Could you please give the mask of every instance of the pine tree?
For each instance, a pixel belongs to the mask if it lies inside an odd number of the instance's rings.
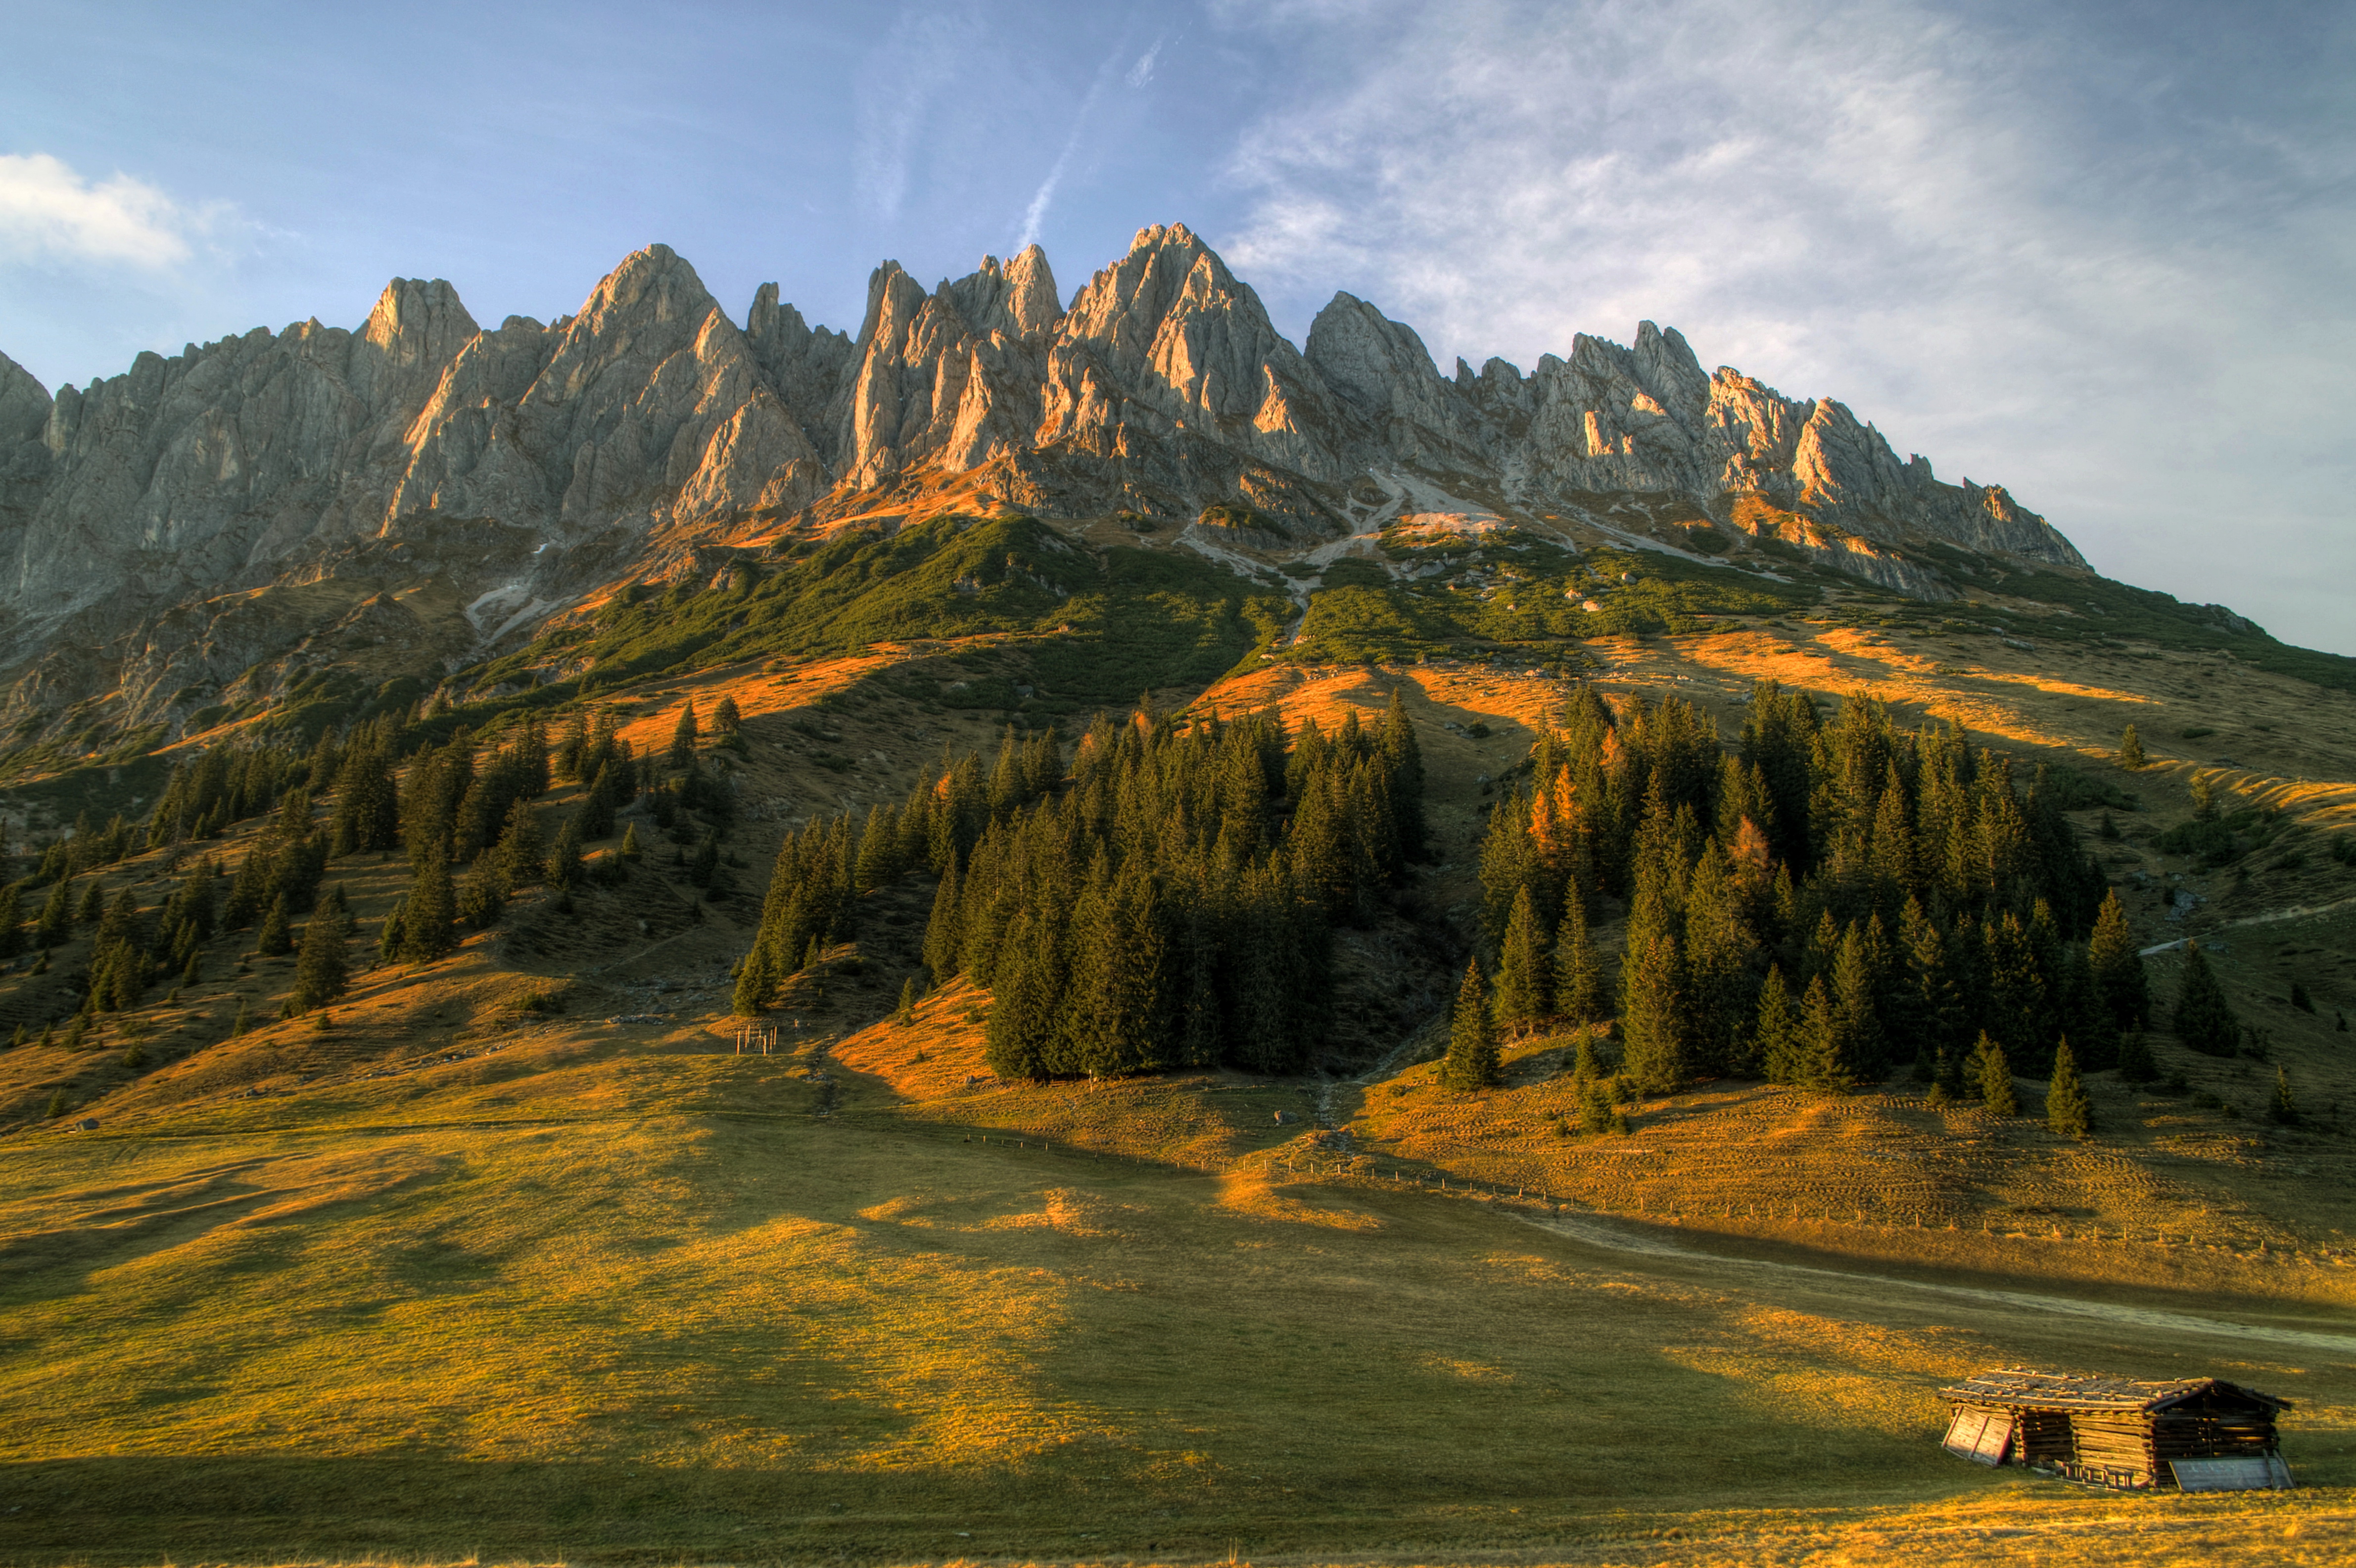
[[[411,888],[402,903],[399,955],[405,963],[428,963],[447,954],[456,944],[452,926],[456,910],[444,843],[428,845],[414,867]]]
[[[510,890],[533,885],[542,879],[545,852],[537,810],[528,799],[517,798],[509,807],[495,850],[506,886]]]
[[[931,985],[937,987],[957,973],[958,955],[964,944],[960,912],[961,897],[959,868],[953,855],[938,884],[923,945],[923,956]]]
[[[2046,1103],[2048,1125],[2058,1136],[2081,1138],[2092,1136],[2093,1121],[2091,1096],[2078,1072],[2074,1057],[2066,1037],[2058,1045]]]
[[[1838,1006],[1823,973],[1811,978],[1799,1004],[1792,1082],[1804,1086],[1827,1090],[1845,1090],[1853,1084],[1842,1048],[1842,1029]]]
[[[2269,1108],[2269,1118],[2277,1125],[2291,1125],[2298,1123],[2300,1115],[2284,1068],[2278,1064],[2276,1083]]]
[[[2117,752],[2117,759],[2120,765],[2129,769],[2141,769],[2147,763],[2136,726],[2130,722],[2124,729]]]
[[[683,772],[691,770],[695,763],[697,743],[701,731],[693,699],[690,698],[684,705],[673,731],[667,757],[671,771]]]
[[[70,881],[62,880],[53,884],[37,920],[34,936],[35,944],[45,951],[59,944],[70,935],[72,923]]]
[[[2125,1082],[2135,1084],[2157,1082],[2160,1075],[2147,1038],[2140,1030],[2123,1036],[2118,1051],[2117,1070]]]
[[[1572,1072],[1575,1082],[1590,1083],[1607,1075],[1598,1054],[1596,1034],[1591,1030],[1584,1030],[1580,1034],[1576,1045]]]
[[[1864,928],[1852,924],[1844,936],[1832,970],[1833,1029],[1831,1051],[1837,1061],[1840,1083],[1853,1083],[1877,1077],[1883,1063],[1883,1038],[1876,999],[1876,978]]]
[[[2098,912],[2087,951],[2098,989],[2119,1031],[2141,1030],[2148,1026],[2150,999],[2147,970],[2129,928],[2125,908],[2115,889],[2108,891]]]
[[[1462,1093],[1489,1087],[1497,1081],[1499,1054],[1490,1018],[1484,986],[1476,964],[1469,962],[1454,1009],[1449,1047],[1440,1065],[1439,1079],[1442,1087]]]
[[[917,997],[915,978],[911,976],[905,979],[895,1011],[895,1022],[902,1027],[910,1026],[915,1020],[915,1009]]]
[[[2197,940],[2187,944],[2184,973],[2173,1017],[2173,1030],[2187,1047],[2208,1055],[2229,1058],[2240,1052],[2243,1030],[2240,1023]]]
[[[1601,1083],[1590,1081],[1583,1088],[1580,1099],[1580,1132],[1589,1135],[1599,1135],[1612,1129],[1614,1110],[1608,1101]]]
[[[1770,1083],[1794,1083],[1801,1082],[1804,1069],[1801,1014],[1794,1006],[1780,966],[1772,964],[1760,993],[1754,1033],[1761,1071]]]
[[[1575,882],[1568,890],[1555,948],[1555,1004],[1558,1014],[1573,1026],[1597,1023],[1604,1017],[1606,994],[1601,962],[1590,940],[1582,899]]]
[[[345,994],[348,982],[341,922],[332,914],[323,911],[306,923],[295,970],[294,998],[299,1010],[307,1011],[319,1008]]]
[[[497,922],[504,909],[502,878],[495,850],[487,848],[477,855],[456,893],[456,912],[459,918],[475,930],[485,930]]]
[[[257,951],[266,956],[281,955],[292,950],[291,928],[286,896],[283,891],[273,898],[257,937]]]
[[[583,872],[582,848],[582,823],[579,814],[566,817],[546,859],[544,872],[548,885],[561,891],[571,888],[581,880]]]
[[[621,857],[628,861],[641,859],[642,849],[637,832],[636,823],[632,822],[626,826],[620,850]]]
[[[713,731],[723,738],[735,735],[741,725],[741,718],[738,705],[733,696],[723,695],[713,710]]]
[[[774,999],[776,981],[767,945],[756,940],[739,968],[733,997],[733,1011],[737,1017],[754,1018],[765,1011]]]
[[[1682,1087],[1692,1073],[1690,1046],[1687,1038],[1681,959],[1674,937],[1660,933],[1631,949],[1623,961],[1620,1018],[1626,1069],[1644,1092],[1668,1094]]]
[[[1982,1104],[1993,1114],[2002,1116],[2019,1115],[2019,1106],[2009,1064],[2001,1046],[1983,1030],[1974,1054],[1976,1066],[1976,1082]]]
[[[1517,892],[1501,946],[1494,1004],[1497,1026],[1510,1035],[1535,1025],[1548,1013],[1547,977],[1538,939],[1537,916],[1526,887]]]

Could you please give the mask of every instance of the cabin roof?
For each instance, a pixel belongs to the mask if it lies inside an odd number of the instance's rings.
[[[2172,1380],[2140,1380],[2109,1376],[2044,1371],[2031,1369],[2004,1368],[1985,1371],[1939,1391],[1942,1397],[1954,1402],[2059,1410],[2151,1412],[2211,1392],[2243,1400],[2276,1411],[2290,1408],[2287,1401],[2218,1379],[2203,1377]]]

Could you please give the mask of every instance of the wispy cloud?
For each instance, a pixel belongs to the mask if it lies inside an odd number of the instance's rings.
[[[1054,164],[1026,207],[1023,227],[1013,249],[1018,252],[1036,241],[1054,197],[1079,149],[1089,118],[1109,84],[1129,46],[1125,39],[1106,56],[1074,116],[1072,127]],[[1159,37],[1126,75],[1127,84],[1132,89],[1141,88],[1151,80],[1154,60],[1163,42]]]
[[[1945,10],[1922,0],[1689,0],[1674,5],[1623,0],[1462,0],[1443,9],[1376,0],[1215,12],[1226,26],[1314,64],[1295,93],[1241,131],[1228,172],[1249,203],[1226,257],[1280,291],[1350,288],[1417,325],[1436,348],[1530,361],[1583,330],[1623,337],[1642,316],[1681,325],[1707,362],[1730,361],[1798,395],[1837,395],[1955,476],[2006,481],[2115,569],[2199,592],[2191,562],[2215,547],[2199,520],[2225,511],[2250,529],[2253,458],[2265,464],[2271,511],[2286,529],[2320,521],[2356,479],[2329,383],[2356,351],[2356,313],[2326,280],[2356,247],[2356,145],[2342,114],[2272,117],[2328,76],[2329,40],[2303,67],[2319,80],[2278,90],[2255,63],[2205,57],[2190,35],[2175,55],[2092,16]],[[2340,581],[2356,569],[2356,538],[2338,543]],[[2319,603],[2295,614],[2320,636]]]
[[[1125,77],[1126,85],[1133,90],[1142,88],[1151,80],[1158,58],[1165,41],[1164,37],[1157,37],[1153,44],[1139,58]]]
[[[971,4],[913,6],[901,15],[867,61],[857,84],[852,161],[856,199],[873,216],[887,219],[898,217],[907,195],[912,167],[923,134],[935,105],[969,67],[987,38],[981,17]]]
[[[0,253],[20,259],[126,264],[147,269],[166,269],[189,261],[193,253],[190,240],[209,227],[214,212],[183,206],[156,187],[119,172],[102,181],[87,178],[53,155],[0,154]]]

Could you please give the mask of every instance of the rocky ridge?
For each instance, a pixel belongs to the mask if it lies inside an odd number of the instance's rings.
[[[1039,248],[926,291],[893,261],[877,268],[856,336],[811,326],[766,283],[739,326],[681,258],[659,244],[630,255],[571,316],[480,327],[445,281],[395,280],[356,332],[309,322],[138,357],[127,373],[55,395],[0,357],[0,657],[18,670],[8,717],[56,712],[113,691],[137,720],[177,723],[256,662],[289,651],[284,589],[332,580],[348,589],[327,633],[415,653],[425,674],[530,629],[601,582],[701,555],[696,546],[855,517],[891,527],[889,497],[927,479],[958,478],[970,497],[1055,516],[1237,514],[1257,545],[1309,551],[1353,529],[1352,485],[1579,536],[1581,525],[1613,532],[1620,501],[1673,501],[1691,518],[1767,537],[1885,587],[1935,599],[1951,592],[1923,543],[2083,571],[2068,540],[1996,486],[1947,485],[1835,400],[1793,400],[1729,368],[1705,373],[1681,335],[1644,322],[1630,347],[1583,335],[1527,374],[1499,358],[1442,377],[1414,331],[1349,294],[1335,294],[1298,349],[1275,330],[1256,293],[1185,227],[1151,227],[1065,304]]]

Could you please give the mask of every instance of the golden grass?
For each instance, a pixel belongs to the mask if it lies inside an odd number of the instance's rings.
[[[2195,1088],[2246,1113],[2094,1083],[2104,1134],[2090,1147],[1897,1093],[1842,1097],[1726,1084],[1639,1106],[1631,1138],[1557,1138],[1563,1040],[1516,1046],[1506,1088],[1455,1097],[1413,1065],[1359,1086],[1208,1072],[1114,1084],[1001,1085],[982,1061],[983,993],[945,987],[904,1028],[885,1017],[897,983],[869,932],[870,976],[805,1006],[779,1056],[733,1057],[719,965],[747,940],[748,901],[671,937],[520,965],[484,937],[434,967],[366,974],[325,1037],[298,1021],[214,1044],[240,997],[268,1018],[288,966],[268,961],[143,1011],[151,1036],[204,1049],[110,1090],[95,1133],[18,1132],[0,1150],[0,1562],[684,1560],[1576,1563],[2335,1563],[2355,1557],[2356,1369],[2341,1230],[2356,1177],[2339,1133],[2275,1134],[2255,1121],[2271,1073],[2178,1055]],[[1937,1452],[1939,1382],[1992,1360],[2237,1377],[2298,1401],[2286,1441],[2305,1491],[2285,1498],[2110,1498],[1961,1465]],[[2123,662],[2051,650],[1957,677],[1868,636],[1782,633],[1598,643],[1612,691],[1665,683],[1734,724],[1754,673],[1836,695],[1865,685],[2035,748],[2092,763],[2131,716],[2157,755],[2211,703],[2198,658]],[[1468,667],[1258,671],[1209,694],[1222,709],[1373,719],[1398,680],[1424,739],[1440,854],[1419,891],[1437,909],[1468,897],[1481,774],[1510,768],[1560,688]],[[984,720],[830,710],[860,772],[817,773],[778,719],[921,649],[666,685],[630,717],[634,740],[659,747],[689,691],[705,710],[725,691],[753,720],[742,850],[758,868],[783,821],[896,793],[948,734],[981,740]],[[2228,930],[2222,921],[2340,897],[2339,872],[2315,865],[2238,884],[2197,875],[2224,980],[2315,1106],[2356,1103],[2356,1068],[2327,1013],[2350,989],[2356,912]],[[2284,722],[2234,736],[2231,784],[2328,824],[2347,809],[2346,758]],[[0,1052],[0,1094],[20,1100],[122,1050],[117,1019],[97,1052]],[[610,1028],[580,1015],[642,1011],[623,981],[685,976],[709,989],[657,1002],[675,1020]],[[2236,670],[2236,698],[2260,723],[2317,700],[2299,684]],[[371,936],[402,868],[337,865]],[[2126,778],[2161,824],[2192,763]],[[1355,1136],[1355,1156],[1311,1143],[1321,1097]],[[2296,972],[2327,1002],[2320,1019],[2273,1000]],[[575,993],[573,1016],[521,1014],[531,989]],[[2134,841],[2104,851],[2157,872],[2184,869]],[[105,879],[162,887],[148,856]]]

